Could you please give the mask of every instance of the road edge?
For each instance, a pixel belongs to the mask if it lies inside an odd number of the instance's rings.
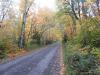
[[[63,52],[62,46],[61,45],[60,52],[60,64],[61,70],[60,71],[60,75],[65,75],[65,70],[64,65]]]

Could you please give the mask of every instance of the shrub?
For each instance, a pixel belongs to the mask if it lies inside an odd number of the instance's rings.
[[[100,48],[94,48],[94,45],[92,49],[91,46],[87,45],[83,48],[80,49],[80,48],[79,44],[75,44],[76,41],[72,41],[72,40],[68,42],[65,48],[64,52],[64,56],[65,66],[67,66],[67,71],[68,75],[100,75],[100,50],[99,52]],[[91,49],[91,51],[88,50]]]
[[[81,46],[84,47],[88,45],[90,45],[92,47],[100,47],[100,31],[96,30],[95,31],[91,32],[93,31],[88,31],[80,34],[84,34],[79,36],[82,38],[78,38],[80,41]]]
[[[91,32],[90,36],[91,38],[90,37],[91,43],[91,45],[94,47],[100,47],[100,30],[93,30],[95,31]]]
[[[14,43],[12,39],[3,39],[1,40],[0,41],[0,59],[2,59],[8,56],[7,55],[7,54],[15,51],[19,49],[18,48],[16,44]]]
[[[100,26],[98,26],[99,21],[98,20],[94,18],[90,18],[90,19],[83,20],[82,23],[80,33],[78,36],[79,37],[75,40],[79,40],[78,41],[81,45],[81,47],[84,47],[88,45],[92,47],[100,47]]]
[[[5,42],[0,41],[0,59],[2,59],[6,57],[7,52],[7,48],[5,46]]]
[[[96,71],[97,71],[98,67],[96,61],[97,63],[97,61],[94,55],[85,55],[83,56],[78,54],[74,54],[68,58],[68,63],[70,66],[70,67],[74,73],[74,75],[98,75]]]

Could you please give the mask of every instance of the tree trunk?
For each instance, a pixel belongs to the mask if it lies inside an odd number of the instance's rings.
[[[80,4],[79,0],[78,1],[78,14],[80,19],[80,7],[79,2]]]
[[[71,0],[71,5],[72,11],[74,15],[77,20],[79,19],[76,13],[75,14],[74,6],[74,2],[75,1]]]
[[[19,40],[19,45],[18,43],[19,48],[24,48],[25,44],[25,28],[27,15],[25,13],[23,14],[23,18],[22,25],[21,32]]]
[[[100,10],[99,6],[100,2],[99,0],[96,0],[97,9],[98,11],[98,15],[100,15]]]

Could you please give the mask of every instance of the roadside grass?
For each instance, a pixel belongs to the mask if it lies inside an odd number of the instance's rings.
[[[67,44],[63,44],[63,51],[64,57],[65,71],[65,75],[96,75],[100,75],[100,48],[94,48],[92,52],[90,53],[94,56],[88,55],[88,53],[84,51],[81,51],[80,49],[80,45],[78,44],[74,44],[74,43],[69,41]],[[81,68],[83,71],[85,70],[87,70],[85,71],[89,73],[87,74],[85,72],[81,72]],[[79,58],[79,60],[78,61],[74,60],[76,59]],[[75,66],[77,67],[73,67],[73,65]],[[92,60],[94,61],[91,61]],[[91,67],[88,67],[89,66]]]
[[[65,71],[66,73],[64,74],[69,75],[73,75],[74,73],[71,69],[69,63],[68,65],[69,61],[68,60],[70,57],[71,56],[76,53],[78,52],[79,53],[77,50],[79,48],[76,46],[72,47],[74,46],[70,44],[72,43],[69,44],[63,44],[63,48],[64,58],[65,67]]]

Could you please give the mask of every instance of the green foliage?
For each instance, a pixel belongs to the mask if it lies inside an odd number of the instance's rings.
[[[99,21],[94,18],[93,19],[89,18],[91,19],[83,20],[82,23],[80,34],[79,34],[77,39],[82,46],[83,47],[87,46],[88,45],[92,47],[100,47],[100,28],[98,26]]]
[[[16,44],[17,43],[14,43],[12,39],[7,39],[9,38],[5,39],[0,39],[0,59],[6,58],[8,54],[8,53],[13,52],[17,50],[18,50],[18,48]]]
[[[9,49],[10,49],[10,41],[9,44],[6,38],[5,40],[3,39],[1,40],[0,41],[0,59],[2,59],[6,57]]]
[[[100,31],[96,30],[95,31],[91,32],[93,31],[81,32],[78,39],[80,44],[83,46],[81,47],[84,47],[88,45],[90,45],[92,47],[100,47]]]
[[[91,38],[90,39],[91,41],[90,42],[93,47],[100,47],[100,30],[96,30],[90,33],[90,35]]]
[[[75,55],[72,55],[69,59],[70,68],[74,71],[75,75],[83,75],[81,74],[86,75],[95,75],[93,74],[98,75],[94,73],[96,72],[95,71],[98,67],[96,61],[97,61],[94,55],[84,55],[84,56],[77,54],[73,54]]]
[[[0,59],[2,59],[6,57],[7,50],[5,46],[5,43],[0,41]]]
[[[78,54],[81,52],[77,51],[79,48],[79,46],[74,44],[74,47],[73,45],[74,41],[70,40],[72,41],[69,41],[65,44],[63,44],[63,48],[64,52],[63,50],[64,56],[64,60],[66,71],[66,75],[74,75],[74,73],[72,69],[69,67],[72,65],[69,64],[69,60],[68,60],[72,55],[77,53]]]
[[[63,38],[62,42],[65,43],[67,43],[68,37],[67,39],[67,35],[64,35]]]
[[[25,47],[29,50],[31,50],[41,47],[41,46],[36,43],[32,42],[34,43],[30,42],[32,43],[27,43],[27,47]]]
[[[77,34],[74,38],[70,39],[69,40],[67,44],[67,46],[65,46],[65,47],[64,54],[65,52],[64,56],[65,60],[64,58],[66,64],[64,65],[67,65],[67,71],[68,75],[100,75],[100,63],[99,65],[100,61],[100,28],[99,24],[100,24],[98,19],[94,18],[90,18],[86,19],[84,21],[84,19],[80,21],[81,29],[79,33],[80,34]]]
[[[37,32],[38,33],[34,33],[36,34],[32,36],[32,40],[31,43],[37,43],[39,46],[41,42],[40,38],[41,40],[41,35]]]
[[[66,67],[66,71],[67,75],[99,75],[100,73],[100,68],[99,70],[100,66],[99,61],[100,63],[99,59],[100,59],[99,57],[100,53],[99,49],[95,49],[95,47],[92,51],[91,54],[86,53],[84,54],[85,51],[80,51],[79,48],[80,46],[77,44],[75,44],[70,41],[69,43],[69,40],[67,44],[65,44],[64,49],[64,62]]]

